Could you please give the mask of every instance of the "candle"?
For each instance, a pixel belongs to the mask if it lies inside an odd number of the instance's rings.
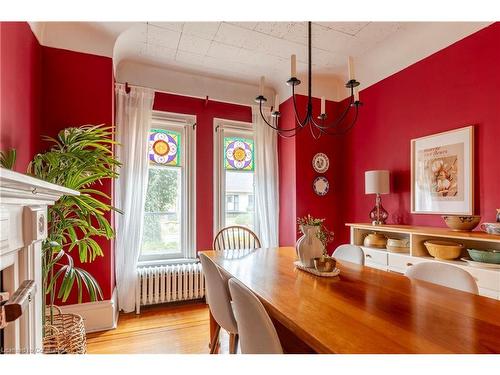
[[[357,101],[359,101],[359,92],[357,87],[355,87],[354,90],[354,99],[355,103]]]
[[[275,95],[274,110],[275,112],[279,112],[279,107],[280,103],[279,98],[279,94],[277,94]]]
[[[297,55],[293,54],[291,56],[291,77],[296,77],[296,56]]]
[[[321,110],[320,114],[324,114],[326,113],[325,106],[326,102],[325,104],[325,97],[321,97]]]
[[[264,92],[265,78],[264,76],[261,76],[260,83],[260,91],[259,91],[261,96],[264,96]]]
[[[349,56],[348,59],[348,70],[349,80],[354,80],[354,65],[352,56]]]

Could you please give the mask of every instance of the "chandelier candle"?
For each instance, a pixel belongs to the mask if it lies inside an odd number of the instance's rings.
[[[260,83],[260,94],[263,98],[264,94],[265,80],[265,77],[263,76],[261,76]]]
[[[348,58],[348,69],[349,79],[345,86],[349,91],[349,99],[347,105],[338,117],[327,123],[326,102],[325,97],[321,97],[321,112],[316,121],[313,115],[312,78],[312,46],[311,27],[312,23],[308,21],[308,81],[307,96],[308,96],[306,112],[302,119],[298,114],[295,93],[295,86],[301,85],[301,81],[296,77],[296,54],[291,55],[291,78],[286,82],[291,88],[291,94],[296,121],[295,127],[289,128],[284,128],[280,127],[279,122],[280,115],[279,110],[279,99],[276,95],[275,103],[275,107],[271,114],[271,119],[269,122],[263,112],[263,105],[267,100],[264,95],[264,77],[261,78],[260,95],[255,98],[255,102],[259,104],[259,108],[262,119],[268,126],[277,131],[278,135],[288,138],[293,137],[301,130],[308,126],[314,139],[318,139],[322,134],[331,135],[336,135],[343,134],[350,130],[356,122],[358,117],[359,108],[362,104],[359,100],[359,96],[355,88],[360,84],[354,77],[354,69],[352,56]],[[353,116],[348,116],[352,108],[354,112]]]
[[[348,71],[349,81],[354,80],[354,67],[353,60],[352,56],[349,56],[348,59]]]

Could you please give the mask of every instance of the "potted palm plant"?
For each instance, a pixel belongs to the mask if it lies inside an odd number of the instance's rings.
[[[92,302],[102,298],[102,291],[96,279],[87,271],[76,266],[73,257],[75,250],[81,263],[91,262],[103,254],[100,245],[95,241],[95,237],[114,238],[114,232],[105,214],[115,208],[109,204],[111,197],[95,188],[95,184],[101,184],[106,179],[115,179],[118,175],[117,170],[120,164],[113,156],[113,128],[100,125],[87,125],[83,126],[67,128],[59,132],[56,138],[46,137],[42,139],[51,145],[48,151],[36,155],[28,167],[28,173],[38,178],[78,191],[80,195],[63,197],[48,208],[48,236],[42,245],[42,286],[44,295],[48,296],[49,304],[54,305],[56,297],[65,303],[73,288],[77,289],[78,303],[82,302],[84,289]],[[61,348],[58,342],[49,348],[49,352],[81,352],[85,350],[85,344],[77,341],[86,339],[81,317],[76,316],[54,317],[52,307],[49,311],[48,322],[44,321],[45,336],[56,336],[55,320],[64,322],[66,335],[68,323],[79,323],[79,328],[69,336],[70,347]],[[16,151],[11,149],[5,152],[0,152],[0,165],[6,168],[12,169],[16,159]],[[46,298],[43,298],[43,311],[45,311]]]
[[[42,246],[42,272],[44,293],[48,296],[49,304],[54,305],[56,297],[64,303],[73,289],[77,289],[78,303],[82,302],[83,294],[85,290],[92,302],[102,298],[102,291],[97,281],[88,271],[76,266],[73,258],[76,253],[81,263],[91,262],[104,254],[95,237],[114,238],[114,232],[106,216],[107,211],[116,210],[110,203],[112,197],[95,188],[106,179],[115,179],[118,175],[117,170],[120,164],[113,156],[113,128],[101,125],[87,125],[83,126],[67,128],[59,132],[56,138],[43,137],[50,146],[48,151],[36,155],[28,167],[28,173],[43,180],[78,191],[80,196],[65,196],[48,208],[48,237]],[[46,327],[54,324],[53,308],[50,308],[46,323]]]
[[[113,156],[112,148],[115,143],[111,127],[86,125],[81,127],[67,128],[59,132],[57,138],[43,137],[51,146],[48,151],[36,155],[28,168],[28,172],[36,177],[80,192],[80,196],[65,196],[48,208],[48,237],[43,246],[43,270],[45,292],[53,303],[56,297],[65,302],[73,288],[77,287],[79,304],[81,304],[84,286],[92,302],[102,297],[101,290],[95,278],[86,271],[74,265],[72,251],[76,249],[81,263],[90,262],[103,255],[102,249],[94,238],[100,236],[110,239],[115,235],[105,213],[115,209],[109,203],[112,197],[94,188],[96,184],[102,184],[103,180],[118,177],[117,168],[120,164]]]

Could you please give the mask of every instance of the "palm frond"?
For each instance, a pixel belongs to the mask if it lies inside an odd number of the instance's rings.
[[[80,196],[64,196],[48,209],[48,217],[49,235],[43,246],[43,273],[45,294],[50,295],[52,302],[56,296],[65,302],[76,285],[79,303],[82,301],[84,288],[92,302],[102,297],[102,292],[96,279],[86,271],[75,266],[71,252],[76,249],[81,263],[92,262],[98,257],[104,256],[102,249],[94,237],[103,237],[110,239],[114,237],[114,231],[105,215],[110,211],[119,211],[110,204],[111,196],[95,188],[96,185],[102,185],[104,180],[117,178],[121,163],[114,157],[113,149],[118,143],[114,141],[114,127],[99,125],[86,125],[67,128],[58,133],[56,137],[42,137],[50,146],[48,151],[36,155],[29,165],[28,172],[41,179],[79,191]],[[4,156],[2,152],[2,164]]]
[[[0,151],[0,166],[9,169],[13,169],[14,167],[17,155],[15,149],[12,148],[7,151]]]

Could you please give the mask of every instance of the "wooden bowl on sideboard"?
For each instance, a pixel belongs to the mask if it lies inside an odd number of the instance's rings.
[[[430,255],[437,259],[450,260],[458,258],[461,254],[464,246],[462,244],[449,241],[435,240],[428,240],[424,242],[424,244],[428,251]]]
[[[468,216],[466,215],[443,215],[442,217],[449,228],[454,231],[472,231],[480,222],[481,216],[475,215]]]
[[[389,252],[400,253],[409,253],[409,240],[408,238],[400,239],[392,238],[387,239],[387,243],[386,247]]]

